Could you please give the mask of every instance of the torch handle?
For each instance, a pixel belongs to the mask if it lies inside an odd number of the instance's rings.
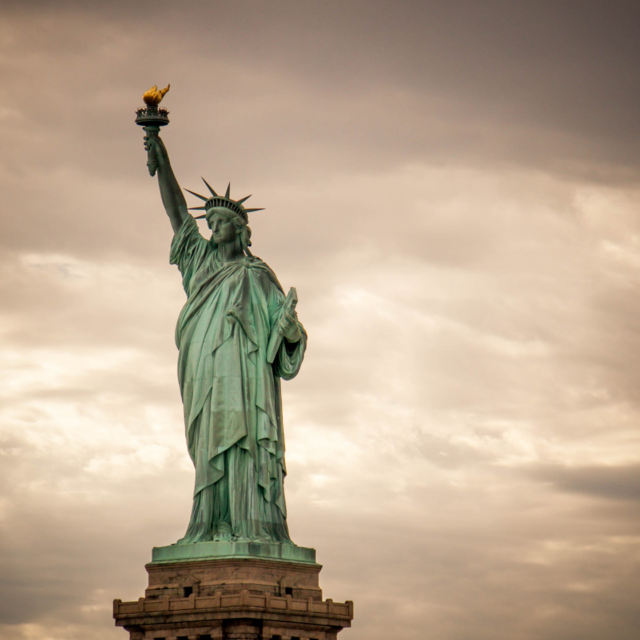
[[[150,176],[154,176],[158,168],[158,164],[155,156],[155,152],[150,146],[148,150],[148,158],[147,165],[149,172]],[[144,132],[149,138],[153,137],[157,138],[160,130],[159,126],[148,125],[143,127]]]

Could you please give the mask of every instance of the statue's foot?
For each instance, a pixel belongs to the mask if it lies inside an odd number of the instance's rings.
[[[213,541],[229,541],[233,540],[232,530],[229,524],[225,523],[222,523],[217,526],[217,530],[214,536]]]
[[[237,536],[234,536],[233,541],[244,542],[267,543],[269,544],[274,543],[278,543],[267,536],[252,536],[241,535]]]

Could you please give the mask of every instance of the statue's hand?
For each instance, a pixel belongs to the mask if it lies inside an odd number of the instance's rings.
[[[146,134],[144,137],[144,145],[145,149],[148,153],[148,158],[154,160],[158,166],[162,166],[168,164],[168,153],[164,144],[164,143],[157,133],[149,132],[145,130]]]
[[[301,338],[301,333],[295,313],[285,312],[279,322],[279,330],[285,340],[291,343],[297,343]]]

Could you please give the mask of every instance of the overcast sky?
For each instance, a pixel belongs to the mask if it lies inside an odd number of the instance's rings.
[[[300,376],[283,384],[288,472],[285,486],[293,541],[317,549],[325,598],[355,601],[355,621],[341,640],[630,640],[640,624],[640,3],[611,0],[495,1],[172,1],[48,2],[4,0],[0,13],[0,194],[0,362],[0,638],[4,640],[125,640],[125,632],[112,626],[111,601],[142,596],[152,547],[174,543],[187,529],[194,475],[184,440],[173,331],[184,297],[179,272],[167,262],[171,233],[134,118],[146,88],[172,83],[163,104],[172,114],[164,135],[180,185],[202,193],[200,176],[237,198],[251,193],[253,250],[275,270],[285,289],[297,286],[299,316],[310,336]]]

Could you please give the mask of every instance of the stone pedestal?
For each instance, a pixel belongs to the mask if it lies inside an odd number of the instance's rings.
[[[338,631],[350,626],[353,615],[353,602],[335,603],[331,599],[323,600],[319,582],[320,565],[315,562],[315,551],[290,545],[266,545],[250,543],[201,543],[192,545],[175,545],[154,549],[154,561],[146,566],[149,576],[149,584],[144,597],[135,602],[114,601],[114,617],[117,625],[130,632],[130,640],[336,640]]]

